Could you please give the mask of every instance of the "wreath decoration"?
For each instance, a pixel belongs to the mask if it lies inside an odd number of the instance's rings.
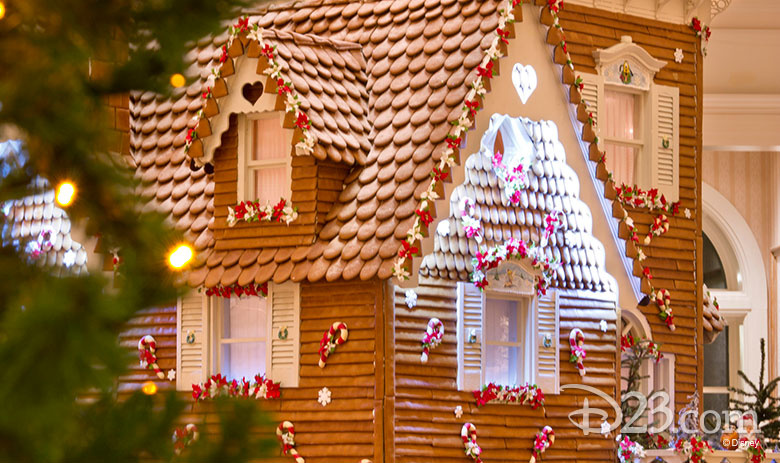
[[[294,435],[295,433],[293,424],[289,421],[284,421],[277,427],[276,432],[277,436],[282,444],[282,450],[284,455],[290,454],[294,458],[296,463],[305,463],[305,460],[300,455],[295,448]]]
[[[583,361],[586,356],[586,352],[584,348],[584,334],[579,328],[575,328],[570,331],[569,339],[571,352],[570,359],[570,363],[575,363],[581,376],[585,376],[586,372]]]
[[[545,426],[538,434],[537,432],[534,442],[534,447],[532,450],[532,455],[528,463],[536,463],[537,459],[554,443],[554,430],[549,426]]]
[[[434,317],[429,320],[425,334],[422,340],[422,346],[421,363],[427,363],[430,350],[441,344],[444,333],[444,325],[439,319]]]
[[[475,460],[475,463],[482,463],[480,456],[482,452],[481,448],[477,443],[477,435],[476,428],[472,423],[468,422],[462,426],[461,432],[461,436],[465,449],[465,454]]]
[[[334,322],[328,330],[324,333],[320,343],[319,352],[320,355],[319,364],[320,369],[325,367],[328,356],[334,352],[337,346],[345,343],[348,338],[348,334],[347,325],[342,322]]]
[[[198,430],[195,424],[190,423],[182,428],[176,428],[173,434],[174,451],[177,456],[187,447],[199,439],[199,434]]]
[[[166,378],[163,372],[157,364],[156,347],[156,341],[154,337],[147,334],[140,339],[138,343],[138,347],[140,364],[142,368],[154,370],[158,378],[162,379]]]

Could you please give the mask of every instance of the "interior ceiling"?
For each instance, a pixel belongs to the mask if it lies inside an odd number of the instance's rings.
[[[730,5],[712,20],[712,35],[708,47],[708,55],[704,61],[704,94],[780,94],[780,59],[780,0],[732,0]]]

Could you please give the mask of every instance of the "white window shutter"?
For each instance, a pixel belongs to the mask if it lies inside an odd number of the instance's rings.
[[[651,99],[652,113],[651,167],[651,184],[653,188],[657,188],[669,201],[676,201],[679,197],[679,87],[652,85],[650,95]],[[664,147],[664,140],[668,141],[668,146]]]
[[[208,374],[208,360],[209,332],[208,327],[209,315],[209,299],[196,291],[192,291],[177,301],[177,349],[176,380],[177,390],[190,390],[192,385],[205,381]],[[188,336],[192,342],[187,342]]]
[[[559,301],[557,291],[548,290],[546,295],[537,297],[537,348],[536,383],[544,393],[559,393],[560,380],[559,375],[560,356],[559,351]],[[545,347],[545,339],[549,339],[550,347]]]
[[[458,382],[461,390],[471,391],[480,389],[482,384],[482,351],[481,347],[482,339],[482,314],[483,296],[480,290],[472,283],[458,283],[458,344],[459,350],[458,354],[459,366]],[[473,333],[474,343],[470,342]]]
[[[604,92],[603,77],[595,74],[581,74],[580,77],[582,78],[583,88],[581,91],[583,101],[585,101],[588,107],[588,111],[592,113],[595,124],[595,130],[598,131],[599,127],[601,109],[601,105],[604,100]],[[603,144],[601,140],[599,140],[599,148],[603,150]]]
[[[270,378],[281,383],[285,387],[297,387],[299,382],[300,346],[300,299],[299,284],[289,282],[279,285],[272,285],[268,294],[271,304],[271,315],[269,319],[269,326],[268,335],[269,342],[267,346],[268,356],[266,364],[271,366],[267,373]],[[287,333],[286,339],[280,339],[279,332],[283,332],[286,327]]]

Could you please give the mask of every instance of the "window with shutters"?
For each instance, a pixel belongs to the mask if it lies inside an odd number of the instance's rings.
[[[283,114],[278,112],[265,112],[240,115],[238,121],[239,140],[238,183],[238,201],[245,200],[249,201],[260,200],[261,205],[267,203],[276,204],[280,198],[290,199],[291,181],[290,130],[285,130],[282,125]]]
[[[551,289],[546,296],[537,297],[532,283],[533,277],[522,268],[511,263],[506,263],[497,269],[497,275],[527,275],[526,280],[518,284],[508,284],[504,277],[499,276],[499,282],[482,292],[471,283],[458,283],[458,385],[461,390],[477,390],[483,385],[491,382],[503,385],[537,384],[546,394],[559,392],[558,313],[557,292]],[[495,275],[491,275],[491,282],[495,279]]]
[[[640,46],[632,43],[631,37],[624,36],[618,45],[594,52],[597,74],[582,74],[582,97],[593,116],[599,138],[599,148],[606,153],[606,164],[616,184],[636,185],[643,189],[655,188],[672,201],[679,199],[679,88],[654,83],[655,74],[667,63],[654,58]]]
[[[279,285],[269,284],[268,297],[246,296],[225,299],[217,296],[207,297],[195,292],[181,298],[178,305],[177,360],[177,389],[188,391],[192,384],[203,382],[208,376],[219,373],[231,379],[250,378],[257,374],[265,374],[285,387],[297,387],[299,377],[300,321],[299,286],[291,282]]]

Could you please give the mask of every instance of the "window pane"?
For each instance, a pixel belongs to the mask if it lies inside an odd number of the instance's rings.
[[[281,122],[278,116],[267,118],[252,120],[252,132],[253,148],[251,152],[251,160],[276,160],[284,159],[290,155],[291,149],[289,142],[287,142]]]
[[[609,143],[605,143],[606,162],[606,166],[609,171],[613,173],[613,179],[616,185],[624,183],[628,185],[634,185],[635,181],[634,171],[635,169],[635,160],[639,153],[637,148]]]
[[[266,342],[250,342],[246,343],[239,343],[223,344],[221,348],[221,373],[229,379],[238,379],[245,378],[249,380],[253,378],[257,374],[262,374],[266,372],[265,358],[266,348]]]
[[[502,342],[518,342],[518,337],[517,329],[518,321],[518,315],[517,311],[518,305],[517,301],[491,299],[487,299],[486,318],[486,324],[485,329],[486,333],[485,340],[487,342],[495,341]]]
[[[722,387],[729,386],[729,353],[728,336],[729,328],[727,325],[724,330],[712,343],[704,345],[704,360],[703,385],[706,387]]]
[[[711,289],[727,289],[727,285],[724,267],[716,249],[706,234],[703,234],[703,251],[704,283]]]
[[[511,385],[520,384],[520,378],[518,376],[518,362],[519,348],[515,347],[497,346],[488,344],[485,357],[487,365],[485,367],[485,382],[492,382],[503,385]]]
[[[223,314],[222,327],[223,331],[222,335],[223,339],[250,338],[266,339],[266,299],[259,297],[246,297],[240,298],[235,296],[230,298],[229,303],[222,312]]]
[[[279,199],[286,196],[286,186],[288,181],[285,167],[281,166],[279,167],[272,167],[260,168],[253,171],[253,191],[255,192],[254,199],[259,199],[263,206],[267,201],[273,204],[277,203]]]
[[[608,137],[613,137],[625,139],[640,139],[640,121],[637,113],[639,109],[638,96],[633,94],[622,92],[605,90],[604,94],[605,98],[604,116],[601,121],[604,125],[601,129],[603,134]]]

